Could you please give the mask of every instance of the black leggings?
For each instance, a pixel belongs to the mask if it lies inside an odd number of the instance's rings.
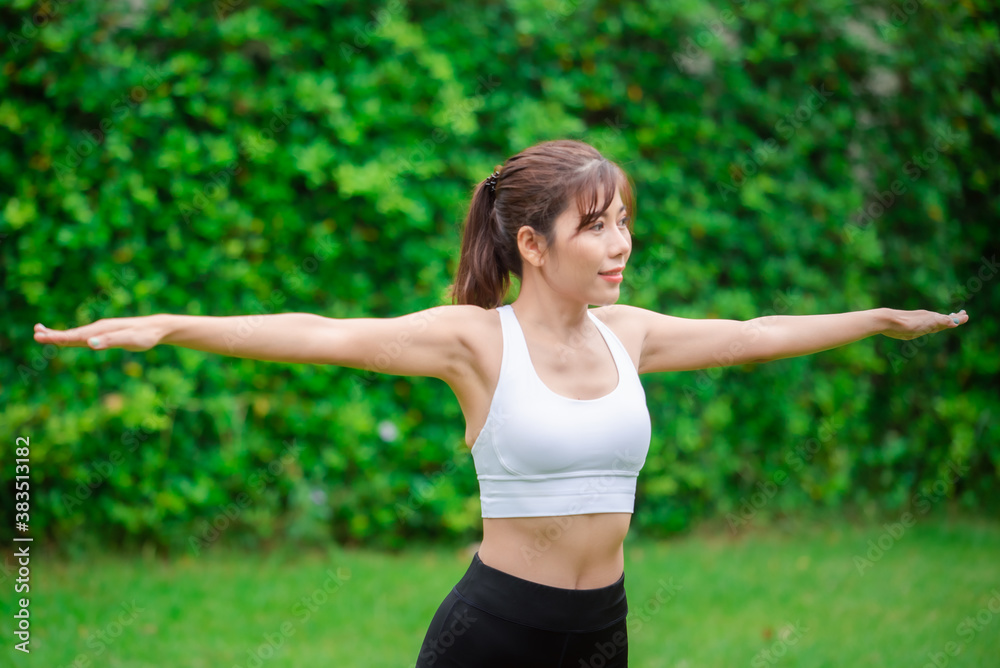
[[[594,589],[563,589],[526,580],[484,564],[476,552],[466,573],[445,598],[433,616],[419,653],[415,668],[627,668],[627,641],[626,618],[628,610],[623,574],[614,584]]]

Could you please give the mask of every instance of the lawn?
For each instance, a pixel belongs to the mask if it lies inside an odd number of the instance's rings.
[[[924,518],[913,527],[817,522],[731,535],[724,526],[669,541],[653,541],[631,534],[626,546],[626,586],[629,599],[630,665],[636,668],[763,666],[833,667],[892,666],[1000,666],[1000,522]],[[13,577],[6,576],[0,606],[5,632],[0,665],[46,667],[335,667],[402,668],[413,665],[424,631],[436,607],[465,570],[472,553],[461,549],[415,548],[400,555],[332,547],[325,551],[254,554],[214,549],[197,558],[160,559],[103,555],[70,562],[43,559],[44,544],[35,544],[31,578],[31,655],[12,650]]]

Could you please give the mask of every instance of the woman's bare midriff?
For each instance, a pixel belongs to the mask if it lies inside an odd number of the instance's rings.
[[[479,556],[484,564],[526,580],[567,589],[594,589],[614,584],[621,576],[624,570],[623,542],[631,519],[631,513],[597,513],[551,517],[505,518],[483,518],[484,539],[479,549]]]
[[[565,589],[594,589],[614,584],[624,572],[623,544],[633,514],[619,512],[543,517],[483,518],[483,540],[477,552],[484,564],[523,579]],[[466,444],[471,448],[484,424],[489,406],[498,381],[503,343],[499,315],[495,309],[482,312],[482,318],[469,323],[470,339],[477,349],[469,371],[453,379],[452,386],[467,418]],[[554,372],[546,367],[544,360],[552,356],[540,351],[535,369],[552,391],[566,395],[593,384],[592,370],[603,363],[602,386],[589,388],[590,394],[579,398],[594,398],[606,395],[618,382],[611,354],[595,327],[588,338],[592,345],[579,346],[580,359],[575,360],[579,375],[556,378]],[[623,338],[625,332],[618,334],[634,359],[641,342]],[[583,357],[589,351],[591,358]]]

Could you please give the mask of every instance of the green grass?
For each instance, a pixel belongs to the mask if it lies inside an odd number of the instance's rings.
[[[855,562],[884,531],[881,524],[863,526],[811,524],[788,531],[770,529],[733,537],[725,528],[658,543],[631,536],[626,547],[626,586],[629,599],[630,665],[636,668],[723,666],[913,666],[941,666],[1000,666],[1000,523],[927,519],[908,529],[861,575]],[[36,544],[31,577],[32,655],[12,651],[13,578],[6,578],[0,603],[4,643],[0,665],[45,667],[270,667],[361,666],[368,668],[413,666],[426,627],[437,606],[465,570],[472,553],[448,549],[416,549],[399,555],[332,548],[326,552],[263,555],[212,550],[200,557],[163,560],[101,556],[70,562],[41,559],[44,545]],[[979,613],[977,627],[959,626]],[[296,606],[313,596],[314,610]],[[333,593],[319,596],[325,579]],[[770,648],[780,654],[769,660],[762,652]],[[260,647],[265,661],[250,661]],[[268,637],[279,647],[270,655]],[[946,653],[960,647],[958,657]]]

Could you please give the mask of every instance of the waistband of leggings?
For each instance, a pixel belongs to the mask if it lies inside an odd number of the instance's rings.
[[[566,589],[526,580],[484,564],[476,551],[467,571],[454,588],[464,600],[488,613],[518,623],[542,629],[563,632],[584,632],[602,629],[625,618],[628,611],[623,572],[619,580],[608,586],[590,589]]]

